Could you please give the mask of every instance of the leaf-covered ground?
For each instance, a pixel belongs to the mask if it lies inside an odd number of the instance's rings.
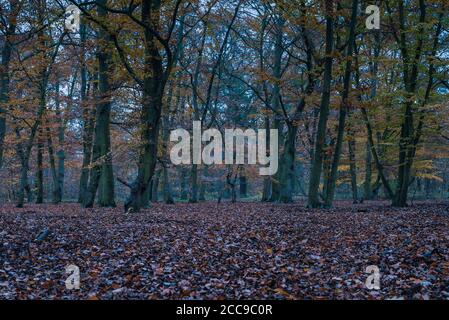
[[[18,210],[12,206],[0,206],[0,299],[273,299],[449,299],[449,205],[445,203],[421,203],[406,209],[393,209],[385,203],[373,202],[355,206],[342,202],[332,211],[306,209],[302,203],[289,205],[250,203],[215,203],[164,205],[154,205],[138,214],[124,215],[121,208],[81,210],[77,204],[30,206]],[[71,264],[77,265],[81,272],[81,290],[65,289],[65,267]],[[381,273],[380,291],[368,290],[365,285],[368,275],[365,271],[368,265],[377,265]],[[41,241],[36,241],[36,236],[46,228],[51,232]]]

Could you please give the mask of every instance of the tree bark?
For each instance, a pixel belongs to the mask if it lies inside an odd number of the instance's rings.
[[[144,24],[151,27],[152,31],[145,27],[144,36],[144,70],[143,89],[142,108],[140,120],[142,126],[141,133],[141,142],[138,165],[138,173],[136,179],[131,185],[131,189],[130,194],[125,204],[125,211],[129,211],[136,212],[140,210],[142,198],[146,191],[154,174],[157,160],[160,120],[162,108],[162,99],[169,72],[172,66],[170,60],[165,73],[163,67],[162,58],[152,30],[158,31],[160,27],[160,8],[161,4],[160,0],[153,1],[149,0],[144,0],[142,4],[141,17]]]
[[[192,164],[191,173],[190,175],[191,179],[191,190],[190,194],[189,203],[197,203],[198,201],[198,165],[194,164]]]
[[[290,122],[286,124],[288,128],[286,139],[285,139],[282,170],[280,174],[280,196],[279,201],[284,203],[288,203],[293,202],[293,198],[294,182],[296,180],[295,173],[295,167],[296,145],[297,126]]]
[[[84,205],[87,209],[93,206],[98,187],[100,183],[100,177],[102,181],[101,185],[102,189],[101,196],[98,200],[98,204],[102,207],[115,207],[114,192],[114,180],[112,162],[110,134],[111,92],[110,80],[111,74],[111,54],[112,40],[106,31],[100,28],[99,33],[99,40],[97,56],[99,71],[99,87],[98,85],[99,100],[96,107],[96,113],[95,136],[93,147],[92,167],[90,175],[88,190]],[[108,16],[108,11],[101,6],[106,4],[107,0],[100,0],[97,9],[99,17],[106,20]]]
[[[10,14],[8,18],[5,35],[4,36],[4,43],[1,54],[0,77],[0,169],[3,165],[4,142],[6,131],[5,106],[9,99],[10,74],[10,70],[9,70],[13,46],[13,40],[12,36],[15,34],[18,14],[21,9],[22,4],[15,1],[10,1]]]
[[[342,102],[340,108],[338,126],[337,138],[334,151],[330,175],[327,187],[327,192],[325,195],[325,207],[331,207],[334,199],[335,189],[338,172],[338,168],[342,151],[343,140],[345,131],[346,119],[349,107],[349,103],[348,99],[349,95],[351,79],[352,57],[354,49],[355,37],[355,31],[357,23],[358,0],[352,0],[352,10],[349,28],[349,34],[347,46],[345,71],[343,83]]]
[[[51,134],[51,130],[48,126],[48,124],[47,123],[46,131],[47,141],[48,153],[50,162],[50,166],[52,178],[52,201],[55,205],[56,204],[61,202],[61,192],[56,165],[55,157],[54,153],[53,140]]]
[[[403,207],[407,206],[408,193],[408,189],[410,185],[410,177],[414,154],[409,151],[413,148],[415,133],[414,121],[413,98],[416,92],[419,70],[419,63],[422,55],[423,47],[423,26],[426,16],[426,6],[424,0],[419,0],[419,20],[420,24],[418,28],[418,41],[412,58],[409,51],[409,44],[406,39],[405,20],[405,11],[403,1],[398,1],[398,8],[400,32],[398,44],[400,46],[403,63],[403,80],[406,93],[406,100],[404,108],[404,115],[401,127],[401,132],[399,146],[399,165],[396,190],[392,205],[398,207]]]
[[[281,88],[280,84],[282,75],[282,56],[284,52],[283,40],[285,20],[280,14],[276,19],[275,30],[274,62],[273,71],[274,82],[273,84],[272,103],[272,108],[275,112],[275,118],[273,122],[273,128],[281,131],[281,125],[278,114],[281,109],[280,98],[281,100]],[[270,202],[280,201],[281,191],[282,186],[280,181],[282,177],[285,165],[284,161],[280,161],[278,171],[271,180],[271,195],[269,199]],[[279,136],[282,136],[280,132]],[[286,184],[284,187],[287,188]],[[280,138],[281,142],[282,138]]]
[[[180,172],[180,181],[181,179],[180,186],[180,196],[181,200],[186,200],[188,199],[188,195],[187,182],[186,183],[187,177],[187,169],[183,167],[181,167]]]
[[[44,200],[43,179],[43,152],[44,146],[42,142],[42,138],[41,130],[39,133],[37,147],[37,153],[36,174],[36,203],[38,204],[42,204]],[[22,171],[22,179],[23,177],[25,183],[27,184],[28,183],[27,178]]]
[[[263,187],[262,197],[261,201],[264,202],[268,202],[271,197],[272,178],[268,176],[264,178]],[[270,132],[270,119],[267,117],[265,117],[265,128],[266,132]],[[270,144],[270,135],[267,135],[266,148],[267,156],[269,156]]]
[[[163,169],[158,169],[153,176],[152,182],[151,185],[151,202],[155,203],[159,202],[159,193],[160,177],[162,170]]]
[[[89,178],[89,167],[91,163],[92,151],[92,143],[95,120],[95,114],[92,107],[88,101],[88,96],[89,92],[88,85],[88,74],[85,55],[86,51],[85,45],[86,41],[87,33],[85,22],[81,21],[80,28],[81,58],[80,65],[81,63],[81,87],[80,92],[83,121],[83,158],[80,178],[78,202],[82,204],[84,203],[86,198]],[[97,74],[95,71],[91,88],[96,96],[97,80]]]
[[[334,4],[333,0],[326,0],[326,24],[325,65],[323,85],[323,90],[320,109],[319,121],[317,131],[317,136],[314,149],[314,154],[310,176],[308,199],[308,206],[314,208],[320,207],[321,205],[319,198],[319,188],[323,162],[323,156],[326,132],[327,124],[329,113],[330,95],[332,75],[332,64],[333,60],[332,56],[334,36],[334,30],[333,8]]]
[[[239,189],[240,197],[242,198],[246,198],[248,195],[248,187],[247,176],[246,178],[244,167],[240,168],[239,177],[239,184],[240,188]]]
[[[356,203],[358,202],[358,193],[357,178],[357,174],[356,155],[355,157],[356,151],[356,145],[355,143],[353,131],[350,129],[348,132],[349,139],[348,143],[348,147],[350,166],[351,187],[352,191],[353,198],[353,202]]]

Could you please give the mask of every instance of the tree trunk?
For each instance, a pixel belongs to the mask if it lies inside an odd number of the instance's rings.
[[[404,16],[405,9],[402,1],[398,2],[399,22],[401,34],[399,38],[399,44],[401,51],[403,66],[403,80],[406,93],[404,111],[404,116],[402,121],[399,148],[399,166],[396,190],[392,205],[398,207],[407,207],[408,190],[410,185],[410,178],[414,155],[414,150],[417,144],[415,140],[414,114],[413,107],[415,96],[417,89],[417,82],[419,71],[419,64],[421,59],[423,48],[423,24],[425,23],[426,11],[426,5],[424,0],[419,0],[419,20],[418,39],[413,58],[407,49],[410,45],[407,40],[406,35]]]
[[[78,202],[80,203],[84,203],[86,198],[89,178],[89,167],[91,163],[92,151],[92,142],[95,119],[95,114],[92,107],[88,102],[88,95],[89,91],[88,86],[88,75],[85,56],[86,49],[85,47],[87,31],[86,26],[83,21],[81,21],[80,30],[81,54],[81,88],[80,90],[82,114],[83,118],[83,158],[80,178]],[[95,71],[91,87],[94,95],[98,94],[96,89],[98,85],[97,73]]]
[[[25,191],[29,190],[28,178],[29,162],[35,138],[40,126],[44,112],[46,103],[46,92],[48,76],[45,71],[41,73],[42,79],[41,86],[39,90],[39,105],[38,110],[35,121],[33,125],[30,130],[30,134],[24,146],[20,141],[17,146],[17,152],[21,161],[21,169],[19,187],[17,207],[21,208],[24,204]],[[16,134],[19,140],[21,139],[20,135],[20,131],[16,128]]]
[[[239,175],[239,183],[240,189],[239,187],[240,198],[247,198],[248,194],[248,185],[247,178],[244,171],[243,166],[240,170]]]
[[[281,89],[280,84],[282,76],[282,56],[284,52],[283,40],[285,20],[281,15],[276,18],[275,33],[274,60],[273,73],[274,78],[272,100],[272,108],[275,112],[275,118],[273,122],[273,129],[280,130],[279,136],[282,136],[281,126],[278,113],[281,113],[281,106],[280,102],[281,96]],[[280,201],[282,186],[280,182],[285,165],[283,161],[279,164],[278,172],[276,173],[271,181],[271,195],[269,199],[270,202]],[[281,142],[282,138],[280,138]]]
[[[88,208],[93,206],[101,177],[103,179],[101,196],[98,200],[100,207],[115,207],[114,192],[114,180],[112,162],[110,134],[110,122],[111,102],[110,98],[111,88],[109,81],[111,74],[111,55],[110,51],[112,46],[110,36],[100,27],[99,34],[99,41],[97,54],[99,69],[99,100],[96,107],[95,139],[94,140],[92,161],[93,165],[91,172],[87,196],[85,200],[84,206]],[[100,5],[106,5],[107,0],[101,0],[97,9],[98,15],[103,19],[107,19],[109,13]]]
[[[61,202],[63,198],[64,188],[65,168],[65,153],[63,147],[60,147],[60,148],[57,153],[58,163],[57,167],[58,172],[57,177],[58,175],[58,182],[60,193],[59,203],[60,202]],[[64,143],[64,138],[62,138],[62,140],[60,135],[59,140],[60,145]],[[65,133],[61,134],[64,135],[64,134]]]
[[[38,84],[36,92],[39,101],[35,120],[32,126],[31,126],[29,135],[25,145],[19,142],[17,146],[17,151],[22,164],[17,207],[23,207],[24,201],[24,193],[29,187],[27,176],[29,168],[29,162],[36,135],[39,130],[45,110],[46,106],[48,80],[62,40],[62,38],[60,38],[51,56],[51,60],[45,61],[40,65],[38,67]],[[42,48],[49,47],[44,33],[44,27],[38,33],[38,39]],[[45,9],[45,2],[38,4],[37,10],[39,21],[43,21],[42,16]],[[16,128],[16,135],[19,140],[20,142],[21,139],[20,129]]]
[[[372,180],[372,154],[370,145],[369,138],[367,138],[366,146],[365,165],[365,171],[364,194],[364,198],[367,200],[372,200],[374,195],[373,193]],[[376,30],[374,40],[375,45],[374,48],[374,58],[375,60],[370,69],[371,75],[371,88],[370,99],[373,100],[377,96],[378,78],[378,60],[380,53],[380,32]],[[357,89],[359,89],[359,77],[358,64],[357,67],[356,75],[357,79]],[[361,101],[361,97],[359,95],[359,101]],[[379,180],[379,176],[377,180]]]
[[[288,123],[288,130],[284,145],[283,164],[280,179],[280,184],[281,188],[280,193],[280,201],[284,203],[288,203],[293,202],[293,195],[295,176],[295,160],[296,152],[295,143],[297,131],[297,126],[293,125],[292,123]]]
[[[163,199],[166,204],[174,204],[174,200],[171,193],[171,189],[168,171],[169,167],[169,149],[168,147],[170,131],[170,120],[168,112],[170,110],[164,110],[167,114],[162,117],[162,153],[164,157],[162,165],[162,173],[163,177],[162,184],[163,195]],[[172,89],[170,89],[168,104],[170,104],[172,99],[171,100],[172,94]]]
[[[43,184],[43,152],[44,146],[42,142],[42,141],[41,131],[38,137],[37,151],[36,178],[36,203],[38,204],[42,204],[43,202],[44,195]],[[27,177],[22,175],[22,177],[27,184]]]
[[[272,177],[268,176],[264,178],[263,185],[262,199],[260,200],[263,202],[268,202],[271,197],[271,190],[272,182],[271,184]],[[265,117],[265,128],[266,132],[270,132],[270,121],[268,117]],[[269,156],[270,144],[270,135],[267,135],[266,148],[267,156]]]
[[[180,172],[180,181],[181,179],[180,186],[180,196],[181,200],[187,200],[188,198],[188,194],[187,181],[186,183],[187,177],[187,169],[183,167],[181,167]]]
[[[198,100],[199,79],[201,68],[204,48],[208,30],[207,23],[204,26],[201,43],[198,53],[194,74],[192,78],[192,93],[193,115],[193,121],[200,121],[200,112]],[[189,203],[198,203],[198,164],[193,163],[191,167],[190,174],[190,190]]]
[[[159,187],[160,177],[162,170],[163,169],[157,169],[153,177],[153,180],[151,186],[151,202],[156,203],[159,201]]]
[[[369,119],[368,112],[363,106],[361,110],[364,122],[365,122],[367,134],[368,146],[370,150],[370,156],[372,156],[374,160],[378,174],[378,178],[383,184],[386,196],[390,199],[393,199],[394,194],[384,171],[383,165],[378,154],[374,140],[374,135],[371,123]],[[371,99],[375,98],[376,92],[377,85],[378,79],[377,80],[378,63],[377,58],[379,57],[380,49],[380,38],[378,33],[376,33],[376,46],[374,52],[375,56],[375,61],[372,67],[371,74],[371,84],[372,86]],[[360,70],[357,54],[355,60],[355,84],[357,90],[361,90],[360,79]],[[375,188],[372,192],[377,192],[379,188]]]
[[[169,155],[169,150],[168,145],[169,141],[171,120],[170,115],[178,108],[180,101],[180,89],[178,86],[178,96],[175,103],[175,106],[172,106],[173,101],[173,97],[176,85],[176,79],[180,78],[181,74],[182,73],[178,72],[173,75],[174,80],[170,81],[169,89],[166,106],[164,110],[165,114],[162,119],[163,124],[163,153],[164,158],[163,171],[163,199],[166,204],[174,204],[175,202],[173,198],[172,193],[169,176],[168,165],[170,156]],[[176,54],[173,59],[173,67],[177,66],[179,58],[183,53],[183,40],[184,32],[185,14],[180,19],[180,25],[178,33],[177,46]]]
[[[236,186],[236,175],[233,174],[233,169],[231,168],[229,168],[230,172],[228,172],[226,180],[227,182],[228,187],[230,191],[231,203],[235,203],[237,199]]]
[[[349,139],[348,144],[349,156],[350,166],[351,186],[353,198],[353,202],[356,203],[359,201],[358,196],[357,175],[357,170],[355,154],[355,144],[354,135],[351,129],[348,133],[349,137],[350,135],[350,141]]]
[[[191,173],[191,191],[189,201],[189,203],[197,203],[198,201],[198,165],[194,164],[192,164]]]
[[[330,94],[332,75],[332,64],[333,60],[332,56],[334,35],[333,34],[334,23],[333,16],[333,0],[326,0],[326,45],[325,53],[326,51],[322,98],[321,100],[319,120],[314,150],[314,154],[310,176],[308,199],[308,206],[314,208],[320,207],[321,205],[319,198],[319,188],[323,162],[323,156],[327,123],[329,114]]]
[[[206,199],[205,195],[206,189],[206,184],[204,181],[200,184],[199,189],[199,196],[198,200],[201,201],[205,201]]]
[[[59,84],[59,78],[56,87],[56,116],[57,114],[59,124],[58,129],[58,147],[57,156],[58,162],[57,167],[58,187],[59,185],[60,195],[59,202],[61,202],[63,198],[64,188],[65,166],[65,152],[64,148],[65,138],[65,123],[63,115],[61,112],[60,107]],[[74,78],[70,92],[70,99],[72,98],[76,77]]]
[[[61,193],[56,164],[55,160],[53,143],[51,135],[51,129],[47,126],[46,130],[47,140],[48,152],[49,156],[51,173],[52,177],[52,201],[55,205],[56,204],[61,202]]]
[[[0,77],[0,169],[3,165],[4,142],[6,131],[6,120],[4,114],[5,113],[4,106],[8,102],[9,98],[10,74],[9,65],[10,65],[12,50],[12,44],[13,42],[12,35],[14,35],[16,30],[16,19],[19,13],[21,6],[21,4],[14,1],[10,1],[11,6],[9,20],[8,18],[6,29],[3,40],[3,48],[1,54]]]
[[[141,118],[140,118],[142,127],[141,134],[141,145],[139,154],[138,169],[138,173],[136,179],[131,185],[131,192],[125,204],[125,211],[131,211],[136,212],[140,210],[143,195],[148,188],[156,167],[159,135],[160,119],[162,108],[162,99],[167,79],[166,78],[169,72],[164,73],[162,60],[154,34],[149,30],[145,28],[144,48],[145,46],[144,67],[143,92]],[[159,30],[160,10],[160,1],[152,2],[154,1],[144,0],[141,9],[142,20],[145,24],[150,26],[155,30]],[[168,64],[167,69],[172,68]]]
[[[150,203],[152,200],[153,181],[155,178],[156,173],[155,175],[153,175],[152,179],[149,184],[144,194],[142,195],[141,200],[141,208],[148,208]]]
[[[29,169],[28,165],[28,161],[23,161],[21,166],[20,173],[20,177],[18,194],[17,205],[18,208],[22,208],[24,205],[26,188],[28,187],[28,169]]]
[[[298,130],[298,123],[304,110],[306,105],[306,100],[303,96],[294,111],[292,119],[287,119],[287,135],[285,140],[283,157],[281,171],[281,188],[280,201],[286,203],[293,202],[293,194],[295,191],[296,185],[300,186],[297,178],[295,166],[296,160],[296,137]],[[310,39],[304,24],[301,27],[301,31],[303,35],[306,50],[308,78],[308,82],[304,92],[304,96],[310,96],[313,92],[316,80],[313,70],[313,55],[314,49],[312,41]],[[303,14],[305,14],[304,2],[302,4],[301,9]]]
[[[372,200],[373,198],[372,179],[372,156],[370,147],[369,142],[366,143],[365,160],[365,171],[364,192],[364,199],[367,200]]]
[[[163,198],[165,203],[168,204],[174,204],[174,200],[172,196],[171,189],[168,176],[168,167],[164,166],[163,169]]]
[[[199,201],[205,201],[206,199],[205,195],[206,191],[207,183],[203,178],[203,182],[202,180],[199,187]],[[208,166],[204,166],[203,171],[203,175],[201,176],[205,177],[203,176],[207,177],[209,173],[208,170]]]
[[[331,207],[334,199],[335,189],[338,172],[338,168],[342,151],[343,140],[346,127],[346,118],[349,108],[349,102],[348,100],[350,88],[352,67],[352,57],[354,49],[355,39],[355,31],[357,23],[358,0],[352,0],[352,11],[349,29],[349,34],[347,46],[345,71],[343,83],[342,102],[340,107],[339,116],[337,138],[334,151],[330,175],[327,187],[327,192],[325,195],[325,207]]]

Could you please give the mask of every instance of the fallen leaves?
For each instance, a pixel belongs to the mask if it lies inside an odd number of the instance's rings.
[[[77,204],[51,205],[28,205],[25,210],[3,205],[0,210],[0,298],[5,299],[300,299],[449,299],[449,274],[448,243],[449,217],[447,204],[421,204],[405,209],[394,209],[383,203],[365,203],[355,210],[347,202],[330,211],[308,210],[301,204],[284,205],[251,203],[230,204],[202,203],[170,206],[156,204],[138,214],[124,215],[120,209],[80,209]],[[381,270],[381,289],[374,292],[365,288],[365,267],[375,264]],[[75,263],[80,269],[81,290],[66,290],[64,283],[66,278],[65,267]],[[45,237],[35,242],[35,238],[45,230]]]

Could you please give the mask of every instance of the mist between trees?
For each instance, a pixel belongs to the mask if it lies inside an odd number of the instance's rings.
[[[447,198],[449,194],[448,41],[448,2],[423,0],[403,1],[326,0],[316,1],[213,0],[133,1],[0,0],[0,128],[1,198],[23,207],[26,202],[45,202],[78,201],[83,207],[124,205],[126,212],[137,211],[157,201],[167,202],[216,200],[286,202],[304,198],[310,207],[331,207],[336,199],[352,198],[354,202],[376,199],[389,199],[392,205],[402,207],[418,198]],[[173,164],[170,160],[170,132],[180,128],[191,131],[193,120],[204,130],[215,129],[223,133],[227,129],[278,130],[279,168],[273,176],[259,176],[257,165],[238,164]],[[80,14],[79,28],[68,30],[66,26],[66,7],[76,6]],[[375,5],[379,8],[380,29],[368,29],[366,7]],[[267,136],[265,150],[270,157],[270,140]]]

